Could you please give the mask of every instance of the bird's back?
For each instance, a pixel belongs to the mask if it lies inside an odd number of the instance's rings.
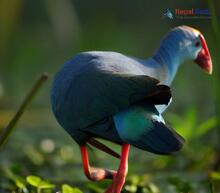
[[[84,52],[79,54],[64,64],[58,72],[55,77],[53,84],[51,99],[52,103],[52,107],[55,114],[59,113],[59,110],[64,107],[66,103],[70,104],[68,100],[74,100],[74,109],[71,108],[73,114],[75,109],[79,109],[81,108],[75,108],[87,100],[83,100],[93,94],[92,90],[99,89],[99,86],[96,81],[98,77],[104,74],[109,74],[118,73],[127,74],[142,75],[144,74],[139,65],[138,62],[131,58],[118,53],[112,52]],[[88,124],[83,119],[83,123],[79,124],[75,123],[77,127],[82,127]],[[76,112],[76,115],[80,114],[82,112]],[[68,126],[62,124],[64,127]],[[60,120],[61,123],[64,121]],[[87,106],[88,111],[89,106]]]
[[[145,96],[159,81],[153,79],[148,76],[147,72],[151,73],[150,68],[149,71],[145,69],[143,64],[139,60],[114,52],[85,52],[79,54],[75,57],[64,64],[56,75],[53,84],[51,96],[52,108],[57,119],[61,126],[70,133],[76,132],[81,129],[93,126],[97,123],[101,122],[105,119],[111,117],[122,109],[128,108],[132,101],[137,101]]]

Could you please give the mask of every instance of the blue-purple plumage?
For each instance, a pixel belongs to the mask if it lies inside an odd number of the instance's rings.
[[[197,51],[189,48],[193,38],[193,33],[186,27],[178,27],[171,31],[162,41],[161,45],[152,57],[146,60],[139,59],[114,52],[85,52],[79,54],[64,64],[56,75],[53,84],[51,95],[52,108],[57,120],[64,129],[80,144],[86,143],[87,140],[92,137],[100,137],[118,143],[128,142],[137,147],[156,153],[165,154],[177,151],[182,146],[183,142],[182,138],[173,131],[166,127],[161,114],[166,109],[168,101],[164,102],[165,97],[171,99],[168,90],[164,93],[158,83],[168,85],[170,85],[176,73],[179,66],[184,60],[193,58]],[[129,119],[134,120],[135,116],[138,117],[138,124],[133,124]],[[159,104],[167,104],[162,106],[157,104],[159,99]],[[130,135],[125,135],[127,130]],[[130,124],[121,124],[127,122]]]
[[[79,139],[78,134],[81,131],[85,133],[87,132],[89,136],[93,134],[94,135],[114,141],[120,142],[117,136],[112,135],[110,139],[106,137],[106,131],[114,124],[109,121],[116,113],[123,109],[127,108],[132,104],[144,98],[154,90],[158,86],[159,81],[143,74],[139,67],[128,65],[129,66],[123,65],[119,61],[127,57],[117,53],[99,52],[88,52],[86,53],[82,53],[77,56],[65,64],[57,74],[54,81],[52,90],[57,92],[52,92],[51,98],[53,111],[60,124],[77,140]]]

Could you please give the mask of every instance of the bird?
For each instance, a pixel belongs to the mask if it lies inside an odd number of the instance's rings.
[[[58,123],[64,128],[80,147],[83,168],[86,176],[89,180],[96,181],[107,179],[113,180],[110,185],[105,191],[105,193],[120,193],[124,185],[128,169],[128,161],[129,151],[131,146],[153,153],[163,155],[171,155],[181,150],[185,142],[184,138],[180,135],[172,128],[166,125],[162,115],[172,101],[171,85],[181,64],[188,60],[191,60],[209,74],[212,74],[212,59],[205,38],[199,30],[189,26],[178,26],[169,30],[167,34],[163,37],[158,47],[152,55],[146,59],[142,59],[116,52],[110,51],[90,51],[78,53],[62,65],[54,77],[51,90],[51,102],[52,110]],[[88,149],[91,145],[121,160],[117,171],[109,169],[92,167],[89,161]],[[103,139],[118,144],[121,148],[121,154],[119,154],[98,139]]]

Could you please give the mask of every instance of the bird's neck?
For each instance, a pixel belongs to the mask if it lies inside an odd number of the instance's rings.
[[[179,50],[178,43],[177,45],[176,41],[170,41],[167,37],[161,44],[161,45],[156,51],[152,58],[157,62],[166,73],[165,81],[167,85],[170,85],[175,77],[176,74],[181,63],[183,63],[184,59],[184,55],[181,54]]]

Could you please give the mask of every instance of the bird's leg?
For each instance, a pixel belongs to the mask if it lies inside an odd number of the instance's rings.
[[[86,145],[87,144],[80,146],[80,148],[82,159],[83,166],[85,175],[87,176],[87,178],[93,181],[99,181],[105,179],[114,179],[114,178],[116,175],[116,171],[100,168],[91,167],[89,163],[88,153]]]
[[[116,175],[114,176],[112,184],[108,188],[105,192],[106,193],[120,193],[123,186],[125,182],[126,177],[128,169],[128,158],[129,154],[130,144],[125,143],[125,144],[122,145],[121,155],[121,159],[119,167]]]
[[[116,176],[113,180],[113,193],[120,193],[123,186],[124,185],[128,170],[128,158],[129,154],[130,144],[125,143],[125,144],[122,145],[121,155],[121,159],[118,171]]]

